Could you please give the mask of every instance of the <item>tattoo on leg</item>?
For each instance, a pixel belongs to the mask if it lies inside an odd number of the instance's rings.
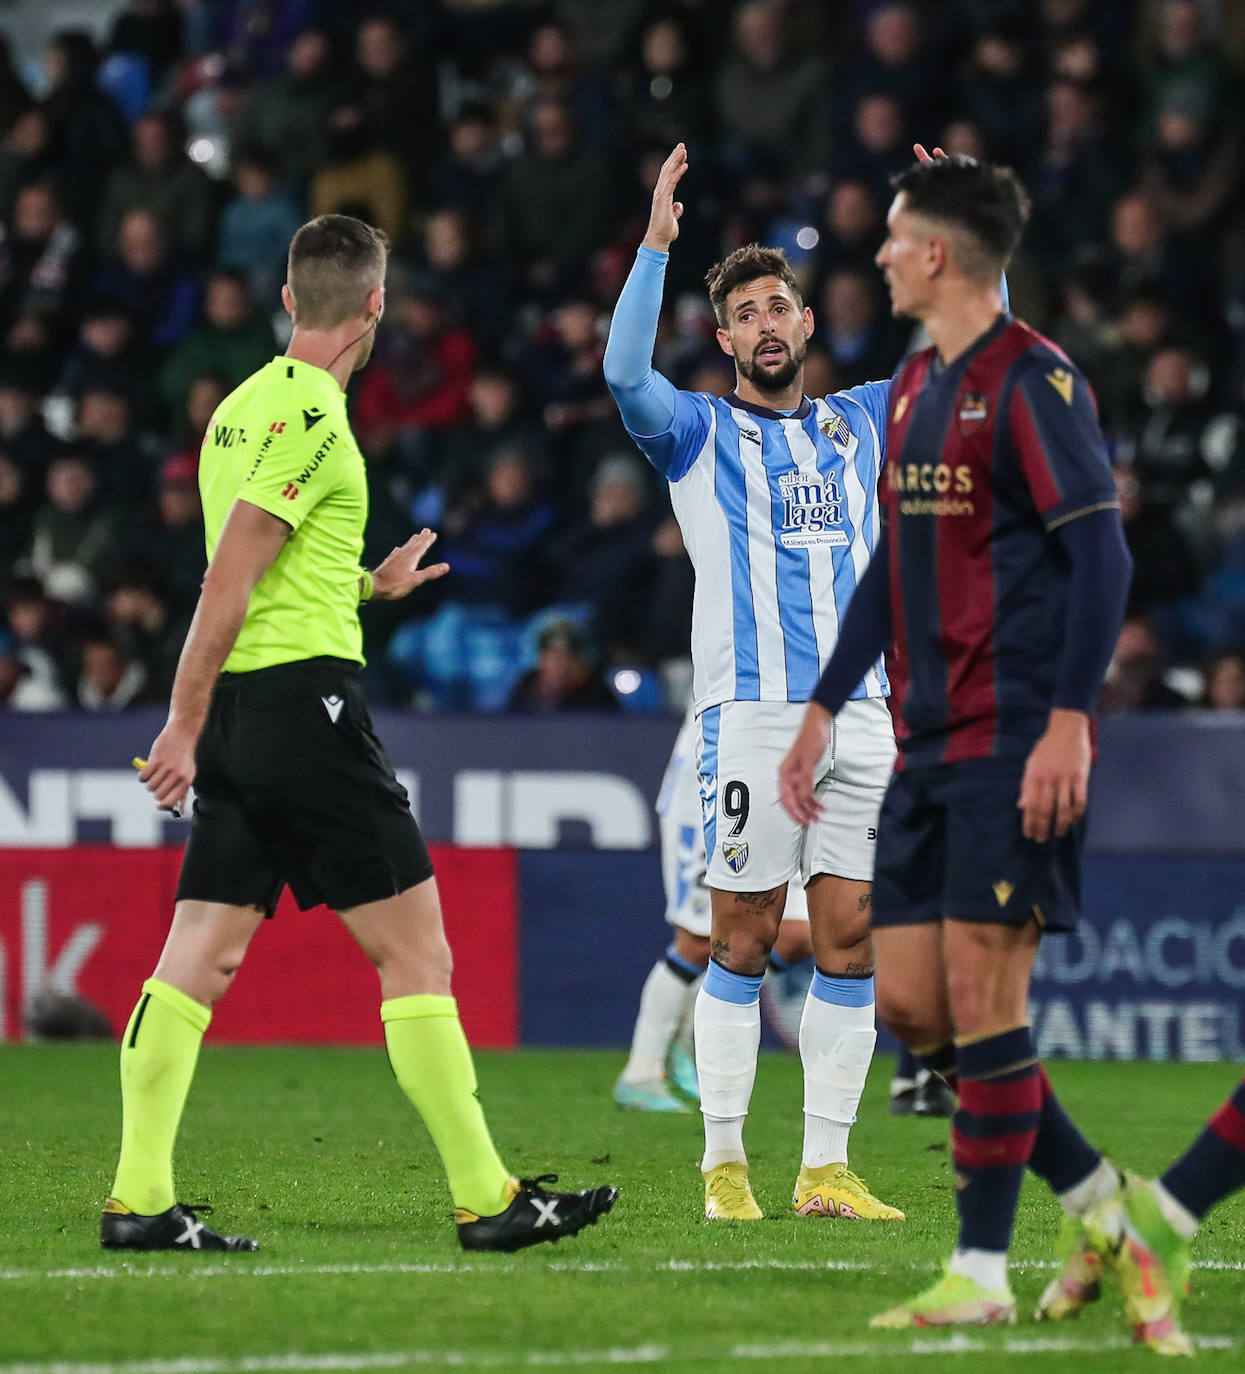
[[[740,892],[734,894],[736,900],[742,905],[754,908],[760,911],[767,911],[773,908],[780,898],[785,898],[785,889],[778,889],[777,891],[755,892]]]
[[[724,966],[729,966],[730,950],[730,940],[716,938],[712,941],[711,956],[714,961]]]
[[[869,909],[871,904],[871,889],[864,892],[858,899],[858,911],[863,913]]]
[[[852,978],[863,978],[871,976],[874,971],[872,963],[854,962],[849,962],[842,976]]]

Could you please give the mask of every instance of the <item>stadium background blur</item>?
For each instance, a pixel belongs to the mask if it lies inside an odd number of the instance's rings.
[[[164,701],[205,563],[195,477],[200,438],[221,395],[285,345],[278,299],[289,235],[308,215],[352,212],[384,227],[395,243],[386,316],[372,364],[351,383],[351,408],[371,483],[370,565],[421,524],[436,527],[453,574],[431,594],[364,611],[371,693],[378,703],[431,710],[681,709],[688,690],[691,575],[664,488],[623,434],[599,367],[610,313],[642,233],[658,160],[681,138],[692,152],[682,233],[673,255],[656,365],[680,386],[722,392],[732,384],[700,279],[712,261],[752,238],[786,247],[819,323],[806,368],[810,395],[888,375],[914,338],[890,319],[873,256],[881,237],[890,174],[910,162],[913,139],[1011,163],[1034,195],[1034,216],[1010,278],[1015,311],[1065,346],[1098,393],[1138,573],[1104,706],[1113,710],[1245,706],[1245,226],[1241,122],[1245,11],[1213,0],[957,0],[953,3],[673,0],[402,0],[376,7],[325,0],[136,0],[48,6],[0,3],[0,599],[0,702],[9,709],[106,711]]]

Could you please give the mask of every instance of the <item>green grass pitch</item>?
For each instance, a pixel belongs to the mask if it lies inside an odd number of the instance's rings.
[[[884,1108],[889,1061],[877,1062],[853,1140],[853,1164],[881,1195],[908,1210],[906,1225],[798,1220],[789,1210],[801,1136],[799,1065],[794,1055],[763,1056],[747,1134],[755,1192],[768,1217],[757,1224],[706,1223],[702,1214],[698,1118],[622,1113],[609,1098],[622,1056],[609,1052],[480,1054],[481,1092],[501,1151],[517,1172],[558,1171],[563,1187],[614,1180],[622,1190],[614,1213],[576,1239],[510,1256],[467,1256],[456,1247],[443,1175],[420,1122],[400,1095],[381,1051],[206,1048],[190,1099],[177,1164],[180,1197],[215,1204],[214,1224],[261,1239],[258,1255],[117,1257],[97,1249],[97,1215],[110,1183],[119,1121],[115,1049],[104,1045],[0,1048],[0,1374],[255,1374],[291,1370],[615,1368],[907,1371],[1152,1370],[1159,1357],[1130,1346],[1115,1292],[1074,1323],[1038,1327],[1028,1316],[1050,1272],[1058,1209],[1040,1186],[1027,1182],[1015,1239],[1013,1281],[1023,1312],[1016,1328],[940,1334],[870,1332],[867,1317],[925,1285],[954,1238],[946,1122],[890,1119]],[[1237,1080],[1234,1065],[1055,1064],[1052,1078],[1070,1110],[1114,1158],[1151,1174],[1178,1152]],[[1206,1368],[1245,1369],[1245,1196],[1226,1203],[1203,1228],[1186,1320]]]

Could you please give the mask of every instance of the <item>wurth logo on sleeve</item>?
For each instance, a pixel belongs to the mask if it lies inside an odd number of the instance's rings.
[[[282,490],[282,495],[286,498],[292,500],[296,499],[299,493],[299,488],[294,482],[288,482]]]

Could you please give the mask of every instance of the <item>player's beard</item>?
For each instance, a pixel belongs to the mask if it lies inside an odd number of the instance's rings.
[[[807,350],[807,340],[802,340],[793,347],[786,345],[789,354],[783,364],[774,370],[768,370],[758,365],[756,353],[749,359],[738,358],[737,362],[740,374],[760,391],[776,393],[787,389],[796,378],[804,364]]]

